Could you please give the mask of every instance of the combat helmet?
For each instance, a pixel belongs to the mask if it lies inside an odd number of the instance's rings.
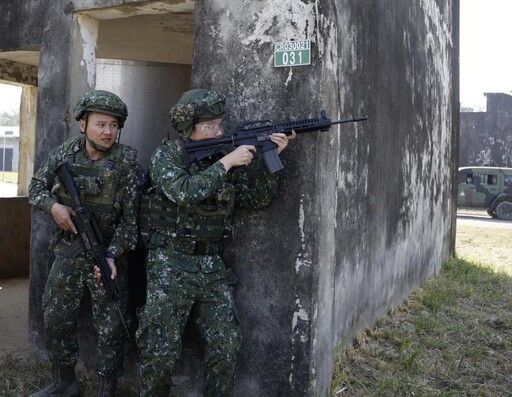
[[[225,97],[220,93],[216,91],[203,89],[193,89],[183,93],[174,107],[170,111],[169,116],[174,127],[180,134],[184,138],[188,138],[192,132],[194,125],[199,122],[220,118],[224,115],[225,105]]]
[[[108,91],[99,90],[95,90],[85,93],[78,101],[74,110],[74,116],[77,121],[83,118],[87,112],[96,112],[106,114],[117,117],[119,122],[119,128],[123,128],[125,121],[128,116],[127,106],[118,96]]]

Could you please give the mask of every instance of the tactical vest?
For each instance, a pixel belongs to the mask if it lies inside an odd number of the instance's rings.
[[[128,172],[125,167],[122,160],[127,149],[135,152],[127,154],[136,157],[136,150],[115,144],[110,150],[106,158],[101,160],[105,164],[80,164],[76,162],[76,154],[84,149],[85,142],[82,136],[71,142],[66,153],[65,161],[69,162],[73,178],[80,195],[80,199],[83,205],[95,215],[102,235],[107,241],[112,237],[122,211],[121,201],[123,192],[123,188],[126,184],[126,176]],[[72,207],[75,205],[60,181],[56,178],[52,191],[59,203]]]
[[[207,198],[197,205],[192,207],[183,207],[168,199],[161,190],[156,187],[151,187],[143,193],[141,200],[139,223],[141,230],[151,232],[156,232],[167,237],[198,241],[214,241],[229,236],[232,228],[235,202],[235,189],[232,181],[227,181],[217,191],[215,196]],[[194,175],[212,165],[212,161],[205,160],[195,162],[189,167],[189,172]]]

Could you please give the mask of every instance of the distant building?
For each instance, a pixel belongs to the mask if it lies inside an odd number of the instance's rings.
[[[486,93],[487,105],[487,112],[467,112],[461,111],[460,120],[459,166],[473,166],[477,165],[484,166],[512,167],[512,96],[504,93]]]
[[[0,171],[18,172],[19,156],[19,148],[20,134],[18,126],[0,126]]]

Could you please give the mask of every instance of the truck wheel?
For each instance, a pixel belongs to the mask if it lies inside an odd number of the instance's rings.
[[[507,201],[503,201],[496,206],[495,212],[498,218],[505,220],[512,220],[512,202]]]

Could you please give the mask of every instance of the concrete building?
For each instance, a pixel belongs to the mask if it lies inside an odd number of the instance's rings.
[[[485,93],[487,104],[486,112],[461,112],[460,119],[461,123],[460,130],[459,166],[487,166],[512,167],[512,95],[501,93]]]
[[[278,198],[265,211],[240,211],[225,257],[238,273],[236,301],[244,339],[237,373],[236,396],[327,396],[331,380],[333,352],[337,345],[402,301],[411,290],[439,271],[442,263],[453,253],[459,118],[458,77],[458,0],[363,0],[203,0],[74,0],[70,1],[22,0],[0,2],[0,78],[24,84],[24,107],[21,131],[34,139],[22,161],[33,155],[35,169],[42,164],[50,150],[69,136],[79,134],[71,113],[79,94],[91,88],[110,89],[125,98],[130,112],[121,140],[136,147],[145,166],[150,153],[165,136],[174,136],[166,114],[181,92],[192,87],[214,88],[226,94],[228,101],[227,124],[232,127],[241,120],[272,119],[277,121],[317,117],[324,108],[333,119],[368,114],[368,122],[333,127],[330,131],[300,136],[283,155],[284,166]],[[52,220],[33,210],[30,276],[30,340],[33,350],[44,355],[41,298],[52,257],[48,231],[53,227]],[[200,348],[190,329],[182,367],[174,380],[189,395],[197,395],[201,384]],[[276,53],[276,43],[300,42],[310,46],[303,59],[292,48],[285,55]],[[134,376],[134,355],[127,354],[127,374]],[[83,346],[93,343],[89,330],[81,334]],[[94,359],[86,351],[81,358],[87,367]]]
[[[8,172],[17,172],[19,163],[19,145],[20,141],[19,126],[9,126],[11,127],[0,126],[0,170]]]

